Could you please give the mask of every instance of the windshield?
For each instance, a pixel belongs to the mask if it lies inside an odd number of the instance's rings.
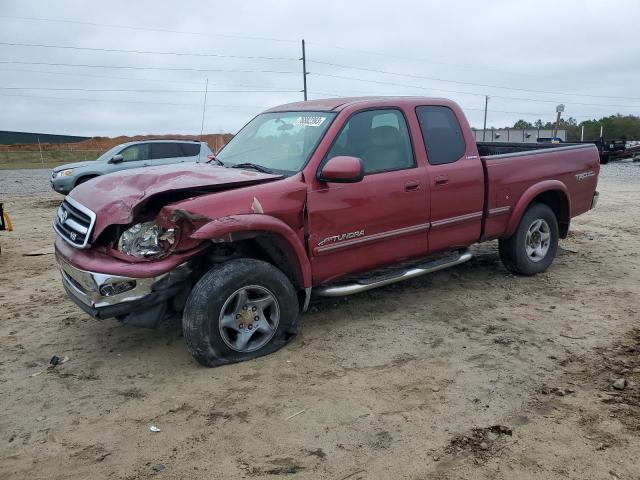
[[[230,166],[246,163],[252,163],[280,173],[292,173],[301,170],[309,159],[316,146],[336,114],[331,112],[277,112],[260,114],[244,127],[223,149],[216,157],[226,166]]]

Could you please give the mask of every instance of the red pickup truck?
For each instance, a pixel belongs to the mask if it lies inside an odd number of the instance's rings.
[[[192,356],[207,367],[266,355],[287,343],[297,332],[300,314],[307,309],[311,296],[337,296],[353,294],[469,261],[471,244],[497,239],[503,265],[515,274],[530,275],[547,270],[556,253],[559,238],[567,236],[571,218],[596,206],[599,153],[594,145],[570,145],[519,151],[515,146],[507,153],[498,145],[477,143],[459,105],[445,99],[380,97],[316,100],[275,107],[253,118],[210,163],[163,166],[124,171],[97,178],[75,188],[60,206],[54,221],[56,254],[66,292],[84,311],[97,318],[115,317],[129,325],[155,327],[166,316],[182,312],[184,335]]]

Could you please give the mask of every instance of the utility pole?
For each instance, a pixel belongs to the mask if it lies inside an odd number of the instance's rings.
[[[485,97],[484,122],[483,127],[483,143],[485,140],[486,131],[487,117],[487,113],[489,96],[487,94]]]
[[[307,101],[307,76],[308,72],[306,70],[306,60],[305,41],[306,40],[302,39],[302,56],[300,60],[302,61],[303,81],[303,85],[304,101]]]
[[[204,95],[203,107],[201,125],[200,141],[202,141],[204,122],[206,107],[206,105],[208,89],[208,78],[206,79]]]
[[[581,142],[584,141],[584,125],[582,125],[581,128]]]

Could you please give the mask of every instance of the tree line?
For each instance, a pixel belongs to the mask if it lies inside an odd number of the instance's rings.
[[[567,130],[567,141],[579,141],[581,136],[581,130],[584,125],[584,140],[597,140],[600,136],[600,128],[603,127],[603,135],[606,140],[625,138],[628,140],[640,140],[640,117],[633,115],[625,115],[617,114],[598,119],[588,120],[578,123],[575,118],[569,117],[566,119],[561,118],[558,128]],[[540,118],[532,123],[520,119],[514,123],[513,127],[508,128],[524,129],[528,128],[553,129],[556,122],[543,122]]]

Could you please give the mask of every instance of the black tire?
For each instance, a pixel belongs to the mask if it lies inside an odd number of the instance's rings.
[[[501,260],[505,267],[512,272],[517,274],[530,276],[545,271],[552,263],[557,251],[559,235],[559,230],[556,217],[552,209],[547,205],[540,203],[535,203],[528,208],[521,219],[516,231],[509,239],[499,239],[499,251]],[[549,228],[550,235],[548,248],[544,256],[540,256],[537,261],[532,260],[527,253],[526,244],[528,229],[538,220],[543,220]]]
[[[300,309],[295,289],[289,279],[278,269],[269,263],[252,259],[237,259],[215,266],[198,281],[190,293],[183,314],[183,332],[188,347],[193,357],[201,364],[210,367],[248,360],[272,353],[287,344],[297,333],[299,323]],[[226,330],[221,325],[222,310],[238,291],[245,288],[250,289],[255,287],[262,289],[272,294],[276,301],[279,319],[273,335],[267,343],[252,351],[237,351],[230,347],[228,336],[224,337]],[[258,333],[257,326],[254,333]]]

